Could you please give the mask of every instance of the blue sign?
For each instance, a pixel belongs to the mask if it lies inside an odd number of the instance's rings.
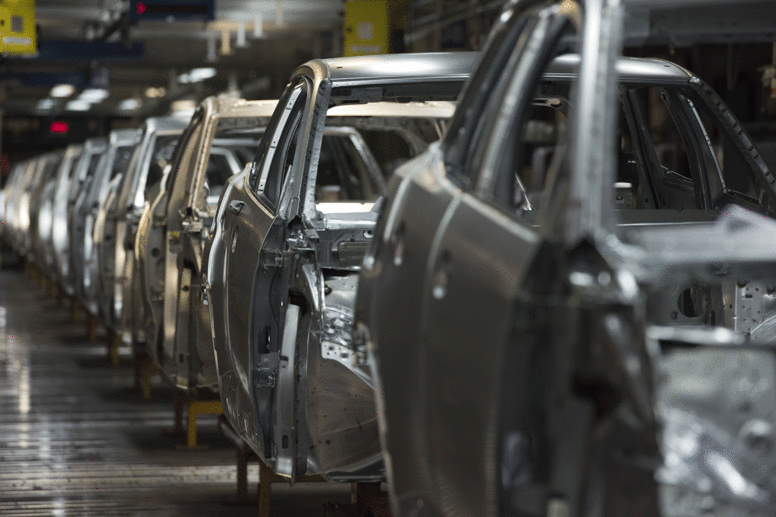
[[[129,45],[117,42],[113,42],[61,40],[62,41],[38,41],[38,52],[32,56],[18,57],[13,56],[9,59],[44,62],[73,61],[79,62],[86,61],[110,62],[117,61],[138,61],[143,59],[144,53],[144,42],[133,42]]]

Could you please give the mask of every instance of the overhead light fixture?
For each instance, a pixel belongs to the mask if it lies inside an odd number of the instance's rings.
[[[131,111],[135,110],[140,107],[140,100],[133,98],[128,98],[124,100],[119,104],[119,109],[125,111]]]
[[[183,99],[172,102],[170,106],[170,110],[174,112],[186,112],[195,110],[196,106],[196,102],[191,99]]]
[[[72,111],[88,111],[91,107],[91,103],[83,100],[74,100],[66,103],[66,109]]]
[[[246,39],[246,22],[239,22],[237,28],[237,34],[236,38],[235,47],[240,48],[244,48],[248,47]]]
[[[256,16],[254,20],[253,31],[253,38],[255,39],[264,38],[263,25],[263,18],[260,16]]]
[[[221,46],[220,55],[227,56],[232,54],[231,45],[230,38],[231,40],[231,33],[228,31],[221,31]]]
[[[69,84],[60,84],[53,87],[50,93],[50,97],[61,98],[65,98],[70,96],[74,93],[76,89],[73,85]]]
[[[42,110],[48,110],[53,108],[56,104],[54,100],[49,98],[48,98],[40,100],[37,104],[37,109]]]
[[[178,118],[186,119],[190,119],[194,113],[196,108],[196,102],[192,99],[182,99],[175,101],[170,104],[170,111],[169,115]]]
[[[166,96],[166,89],[162,87],[157,88],[155,87],[148,87],[144,95],[149,98],[160,98]]]
[[[99,102],[107,98],[109,94],[108,90],[104,89],[90,88],[85,90],[78,96],[78,100],[93,103]]]
[[[216,69],[211,67],[201,68],[192,69],[189,73],[185,74],[181,74],[178,78],[178,82],[183,84],[187,84],[200,82],[213,77],[217,74]]]
[[[215,62],[218,60],[216,50],[216,37],[212,34],[207,41],[207,51],[206,62]]]

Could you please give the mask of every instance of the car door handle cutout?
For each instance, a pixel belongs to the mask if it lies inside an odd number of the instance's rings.
[[[244,202],[239,200],[232,200],[228,206],[228,210],[236,215],[239,215],[244,205]]]

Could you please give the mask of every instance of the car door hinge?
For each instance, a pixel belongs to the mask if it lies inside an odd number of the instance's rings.
[[[253,384],[255,388],[271,388],[275,387],[277,379],[277,373],[279,361],[279,352],[272,352],[274,353],[263,354],[259,354],[258,366],[253,371]]]
[[[275,369],[270,368],[260,368],[254,371],[254,384],[255,388],[272,388],[275,386],[277,378]]]
[[[284,254],[282,251],[274,249],[266,249],[261,252],[260,266],[263,268],[274,267],[282,267],[284,262]]]

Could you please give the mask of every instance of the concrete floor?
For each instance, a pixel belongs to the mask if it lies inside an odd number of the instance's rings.
[[[236,489],[235,448],[218,433],[215,417],[201,415],[198,442],[207,446],[207,450],[177,450],[186,438],[165,436],[164,430],[173,429],[173,391],[155,378],[151,400],[145,401],[133,389],[132,361],[129,349],[121,350],[121,365],[114,368],[108,363],[104,336],[90,344],[84,323],[72,323],[68,308],[59,305],[18,268],[0,270],[0,465],[0,515],[26,516],[115,515],[170,516],[258,516],[256,497],[258,466],[252,462],[249,467],[249,485],[254,504],[232,506]],[[277,517],[321,516],[324,502],[349,502],[350,485],[313,484],[293,486],[273,485],[273,515]]]

